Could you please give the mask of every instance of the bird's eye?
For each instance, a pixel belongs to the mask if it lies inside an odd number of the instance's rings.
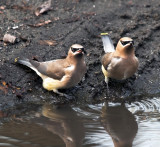
[[[80,51],[84,52],[84,48],[75,48],[71,47],[71,49],[73,53],[79,50],[82,50]]]
[[[132,41],[121,41],[121,44],[124,46],[130,43],[134,44],[134,42]]]
[[[75,48],[71,47],[71,49],[73,53],[79,50],[79,48]]]

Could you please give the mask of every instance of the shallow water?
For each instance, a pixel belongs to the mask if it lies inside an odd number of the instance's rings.
[[[44,104],[42,107],[38,108],[38,111],[26,112],[25,115],[16,116],[8,118],[0,112],[1,119],[0,130],[0,147],[65,147],[63,146],[70,147],[114,147],[112,146],[121,147],[160,147],[160,98],[154,98],[150,100],[143,100],[140,102],[135,102],[131,104],[127,104],[123,105],[112,103],[106,103],[94,105],[88,105],[74,106],[76,105],[68,106],[56,106],[48,104]]]

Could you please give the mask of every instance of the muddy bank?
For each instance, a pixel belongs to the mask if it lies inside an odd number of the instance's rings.
[[[0,92],[0,107],[14,106],[16,104],[20,102],[29,102],[33,101],[37,103],[43,103],[43,101],[51,101],[55,103],[64,103],[67,101],[62,97],[58,96],[52,92],[48,92],[42,88],[42,81],[33,71],[19,64],[15,63],[15,58],[22,57],[31,58],[35,58],[41,61],[50,60],[66,56],[68,49],[72,44],[77,43],[81,44],[86,48],[87,52],[86,61],[88,68],[87,74],[85,76],[85,81],[82,82],[76,87],[62,91],[70,95],[74,99],[84,102],[93,102],[93,100],[99,101],[105,97],[112,100],[122,97],[129,100],[133,100],[148,96],[160,96],[160,75],[159,77],[160,55],[159,43],[160,37],[160,1],[158,0],[153,1],[145,0],[142,2],[137,0],[131,1],[119,0],[121,1],[91,0],[78,1],[70,0],[62,0],[58,1],[52,0],[52,9],[49,11],[39,16],[35,16],[34,11],[44,0],[37,1],[25,0],[26,1],[16,0],[0,1],[0,14],[1,25],[0,26],[0,84],[1,87]],[[100,35],[101,32],[109,32],[112,39],[115,45],[120,38],[126,36],[133,38],[135,42],[136,54],[140,61],[140,65],[137,74],[123,83],[112,80],[109,82],[110,94],[107,94],[106,87],[101,69],[100,58],[104,54]],[[6,44],[1,40],[6,32],[11,34],[17,37],[17,42],[14,44]],[[45,40],[49,40],[53,43],[48,45]],[[43,22],[43,25],[39,26],[37,25]]]

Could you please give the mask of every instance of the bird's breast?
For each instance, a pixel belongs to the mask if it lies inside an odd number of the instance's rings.
[[[82,79],[86,71],[86,65],[81,63],[81,64],[76,65],[72,65],[68,68],[66,70],[66,75],[70,76],[69,77],[68,81],[66,83],[67,87],[71,87],[74,86],[79,83]]]
[[[129,59],[117,58],[113,58],[107,69],[108,73],[108,76],[115,79],[120,80],[122,80],[130,77],[136,72],[137,68],[137,64],[134,59],[131,59],[127,58]]]

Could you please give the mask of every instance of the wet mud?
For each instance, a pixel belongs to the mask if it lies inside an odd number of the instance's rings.
[[[99,102],[105,99],[107,100],[116,101],[118,100],[123,101],[125,100],[130,101],[138,100],[144,97],[160,96],[160,48],[159,42],[160,38],[160,1],[158,0],[151,1],[147,0],[141,1],[136,0],[132,1],[118,0],[120,1],[110,0],[58,0],[60,1],[52,0],[52,9],[37,17],[34,13],[37,7],[45,1],[41,0],[8,0],[6,1],[2,0],[0,3],[0,66],[0,107],[1,109],[16,105],[20,103],[28,103],[33,102],[39,104],[43,103],[45,101],[49,101],[60,104],[69,103],[76,101],[83,103],[92,103]],[[70,46],[75,43],[78,43],[84,46],[87,52],[86,61],[88,68],[85,79],[77,85],[78,86],[62,91],[71,96],[71,99],[66,100],[64,97],[60,97],[52,92],[49,92],[42,88],[42,80],[30,69],[15,62],[18,58],[33,58],[42,61],[52,60],[65,57]],[[107,87],[104,81],[104,77],[101,71],[101,65],[100,61],[101,57],[104,53],[100,33],[103,32],[107,32],[110,34],[115,46],[121,37],[127,36],[133,38],[135,45],[135,51],[140,63],[137,73],[132,77],[123,82],[116,81],[111,79],[109,83],[109,93],[107,93]],[[14,44],[4,43],[3,40],[3,36],[7,33],[16,36],[17,40]],[[45,42],[49,40],[49,44]]]

